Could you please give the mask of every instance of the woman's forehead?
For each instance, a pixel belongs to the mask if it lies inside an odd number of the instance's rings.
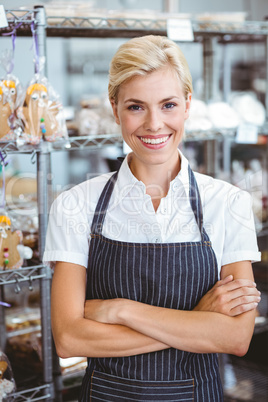
[[[145,75],[135,76],[120,86],[118,95],[125,97],[131,95],[138,94],[146,96],[148,93],[148,91],[157,94],[168,94],[172,89],[175,95],[181,95],[183,91],[181,81],[177,73],[174,69],[168,68],[163,68]]]

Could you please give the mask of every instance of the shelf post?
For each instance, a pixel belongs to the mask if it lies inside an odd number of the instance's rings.
[[[266,35],[266,88],[265,99],[266,115],[266,121],[268,121],[268,35]]]
[[[217,98],[218,92],[218,84],[219,80],[218,71],[217,59],[216,55],[217,39],[216,37],[205,37],[203,41],[203,70],[204,92],[204,102],[208,102]]]
[[[223,77],[223,101],[228,102],[231,92],[231,64],[229,46],[228,44],[224,44],[223,47],[223,73],[222,71]]]
[[[46,17],[45,10],[44,6],[34,6],[34,12],[35,26],[37,39],[38,53],[38,57],[40,58],[44,58],[44,62],[43,71],[44,74],[47,78],[47,72],[46,51]],[[39,73],[39,66],[37,62],[35,65],[35,73]]]
[[[218,141],[213,139],[214,140],[207,140],[204,142],[204,146],[205,172],[206,174],[215,178],[217,178],[219,173],[219,143]]]
[[[2,305],[0,305],[0,347],[3,352],[5,351],[7,339],[6,329],[5,314],[5,307]],[[1,285],[0,292],[0,301],[4,301],[4,289]]]
[[[52,200],[52,185],[51,162],[50,144],[43,140],[41,140],[39,149],[37,153],[37,194],[38,200],[39,240],[38,244],[40,261],[42,259],[45,247],[45,242],[49,212]],[[53,366],[53,346],[50,315],[51,317],[50,300],[51,278],[51,271],[49,267],[43,266],[42,271],[45,275],[40,280],[40,303],[41,313],[42,335],[43,379],[44,383],[49,385],[50,389],[51,401],[54,401]],[[37,51],[39,60],[36,61],[35,68],[35,73],[40,73],[39,61],[43,58],[42,74],[47,77],[46,42],[46,16],[44,6],[34,6],[35,27],[37,42]]]
[[[169,13],[178,12],[179,12],[179,0],[163,0],[163,12]]]

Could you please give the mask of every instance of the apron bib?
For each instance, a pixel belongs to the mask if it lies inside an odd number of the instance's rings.
[[[102,236],[102,228],[109,202],[118,173],[114,174],[107,183],[99,199],[93,220],[87,272],[87,282],[86,299],[97,299],[125,298],[161,307],[183,310],[192,310],[203,296],[218,281],[218,272],[216,258],[209,238],[203,226],[202,207],[198,187],[193,173],[189,166],[189,191],[190,201],[201,235],[201,242],[165,243],[133,243],[113,240]],[[89,358],[86,373],[83,380],[80,398],[81,402],[114,401],[178,401],[219,402],[223,401],[223,393],[220,379],[217,355],[192,353],[172,348],[166,350],[126,357],[110,358]]]

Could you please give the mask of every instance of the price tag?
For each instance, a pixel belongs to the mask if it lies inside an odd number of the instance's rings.
[[[3,5],[0,5],[0,28],[8,27],[8,24],[7,20],[5,10]]]
[[[194,36],[193,31],[191,20],[187,19],[168,19],[167,22],[167,35],[171,40],[180,41],[192,41],[194,40]]]
[[[236,136],[236,143],[252,144],[256,144],[258,141],[258,127],[252,124],[242,123],[238,128]]]

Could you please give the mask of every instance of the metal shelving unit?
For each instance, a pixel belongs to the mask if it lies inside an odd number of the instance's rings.
[[[148,34],[167,35],[167,20],[164,15],[159,15],[159,19],[114,18],[113,16],[85,17],[46,17],[44,7],[37,7],[33,10],[7,10],[8,27],[0,29],[0,34],[9,33],[16,28],[18,36],[32,36],[31,24],[34,24],[36,30],[40,56],[46,55],[46,37],[54,37],[129,38]],[[123,144],[120,134],[74,137],[54,143],[42,142],[37,146],[26,144],[19,147],[16,142],[0,143],[0,150],[7,153],[26,153],[30,155],[36,155],[37,165],[38,200],[39,210],[39,254],[43,255],[49,208],[51,201],[51,196],[49,192],[51,172],[51,152],[64,150],[69,151],[73,150],[98,149],[108,146]],[[42,265],[11,271],[0,272],[0,285],[9,285],[18,286],[22,282],[30,282],[37,279],[40,283],[43,350],[43,384],[39,387],[21,391],[14,394],[15,401],[26,401],[55,400],[55,395],[62,385],[60,382],[56,383],[52,376],[53,368],[53,350],[50,321],[50,288],[51,272],[49,268]],[[268,21],[262,22],[249,21],[241,22],[220,22],[191,20],[195,39],[194,40],[203,44],[204,71],[205,85],[205,100],[213,99],[215,92],[215,48],[219,43],[223,44],[247,42],[257,42],[264,43],[266,47],[267,68],[267,90],[268,86]],[[234,131],[213,130],[206,132],[187,133],[185,141],[206,141],[208,154],[213,150],[214,144],[227,139],[229,146],[234,138]],[[0,340],[5,342],[4,329],[4,309],[0,306],[0,325],[1,333]],[[266,101],[267,119],[268,117],[268,89],[267,92]],[[267,134],[268,130],[265,126],[261,131]],[[210,165],[215,162],[216,154],[214,160],[210,160]]]
[[[158,19],[142,18],[132,18],[130,15],[125,18],[121,18],[111,15],[101,15],[90,17],[75,17],[47,16],[46,21],[47,32],[46,33],[48,37],[118,37],[133,37],[139,35],[144,35],[148,33],[163,35],[167,35],[167,17],[160,14]],[[195,40],[202,40],[203,36],[220,37],[223,42],[248,41],[250,42],[263,41],[268,33],[268,21],[221,22],[213,21],[191,20],[192,24]],[[21,23],[20,32],[20,36],[31,36],[31,31],[28,22],[32,20],[33,15],[31,10],[7,10],[7,16],[9,23],[9,27],[5,29],[6,32],[11,31],[13,27]]]
[[[50,293],[51,271],[48,267],[41,264],[34,267],[21,268],[17,270],[4,271],[0,271],[0,286],[4,286],[11,285],[15,286],[15,292],[20,292],[20,283],[27,282],[31,285],[33,281],[39,280],[41,320],[43,374],[42,383],[38,386],[32,388],[20,390],[11,395],[17,401],[38,401],[43,400],[54,401],[53,364],[52,348],[53,348],[50,318]],[[41,143],[36,152],[38,198],[39,216],[39,255],[42,256],[44,249],[49,207],[51,201],[49,194],[50,160],[50,152],[47,148],[45,143]],[[39,55],[42,57],[45,53],[46,36],[45,29],[45,14],[43,8],[36,7],[34,10],[28,10],[20,12],[19,16],[12,11],[8,11],[8,21],[9,25],[7,29],[0,29],[0,36],[4,31],[11,32],[15,29],[17,34],[31,33],[31,23],[36,31],[39,50]],[[7,336],[6,335],[5,327],[4,306],[0,307],[0,340],[2,348],[5,349]],[[11,144],[2,144],[1,147],[2,152],[12,152],[16,151]]]

